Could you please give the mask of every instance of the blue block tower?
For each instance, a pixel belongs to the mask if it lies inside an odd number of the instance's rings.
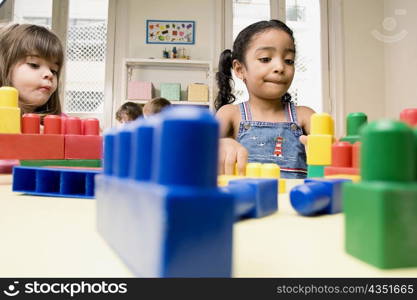
[[[231,277],[232,251],[232,229],[235,218],[233,195],[217,188],[217,171],[219,128],[218,123],[210,112],[198,108],[188,107],[173,107],[150,119],[135,121],[118,131],[112,130],[104,134],[104,172],[96,177],[97,219],[99,232],[121,257],[137,277]]]

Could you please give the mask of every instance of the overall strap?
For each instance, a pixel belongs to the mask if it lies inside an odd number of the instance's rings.
[[[252,121],[252,118],[250,110],[249,101],[245,101],[247,102],[240,103],[239,106],[240,108],[242,121]]]
[[[287,122],[295,123],[299,123],[297,121],[296,107],[293,102],[285,102],[284,105],[284,109],[286,113],[287,118]]]

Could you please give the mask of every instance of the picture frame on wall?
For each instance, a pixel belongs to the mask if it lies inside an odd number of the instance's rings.
[[[146,20],[146,43],[149,44],[195,44],[195,21],[189,21],[167,20]]]

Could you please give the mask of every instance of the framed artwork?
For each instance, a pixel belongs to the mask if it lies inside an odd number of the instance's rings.
[[[163,20],[146,20],[146,44],[195,44],[195,21],[185,21]]]

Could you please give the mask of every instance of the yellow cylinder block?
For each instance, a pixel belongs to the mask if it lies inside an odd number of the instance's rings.
[[[334,122],[332,118],[329,114],[325,113],[314,113],[311,117],[311,130],[310,134],[313,135],[319,134],[322,135],[329,135],[333,136],[334,134]]]
[[[0,107],[18,107],[18,90],[12,87],[2,86],[4,87],[0,87]]]

